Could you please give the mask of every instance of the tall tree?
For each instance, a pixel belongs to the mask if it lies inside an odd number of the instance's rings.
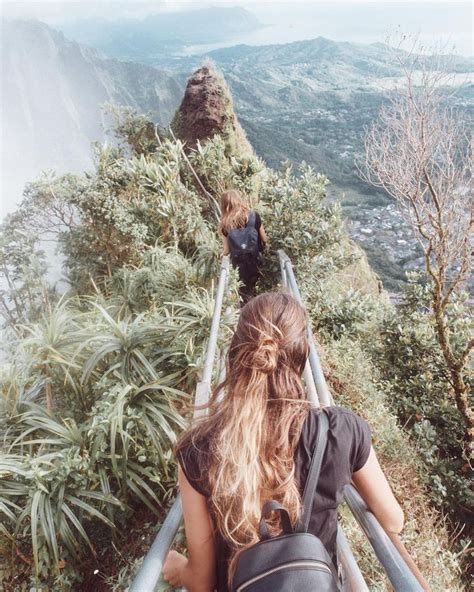
[[[456,293],[465,286],[470,268],[470,240],[473,224],[472,210],[470,206],[472,196],[470,146],[467,127],[455,106],[455,80],[446,55],[432,55],[415,41],[408,52],[403,50],[403,43],[393,50],[394,59],[398,60],[403,72],[403,84],[391,94],[388,102],[381,110],[377,119],[367,131],[365,139],[365,160],[362,175],[369,183],[384,190],[394,198],[412,229],[422,249],[426,276],[431,286],[431,305],[438,343],[447,367],[457,407],[465,423],[466,433],[467,455],[473,451],[474,435],[474,415],[469,399],[469,389],[466,378],[467,361],[474,344],[473,339],[459,347],[450,331],[447,315],[448,308]]]

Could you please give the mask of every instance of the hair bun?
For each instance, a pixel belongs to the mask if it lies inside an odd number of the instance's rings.
[[[258,343],[254,351],[252,358],[252,364],[254,369],[266,374],[270,374],[276,370],[278,362],[279,352],[279,347],[277,342],[270,338],[265,338]]]

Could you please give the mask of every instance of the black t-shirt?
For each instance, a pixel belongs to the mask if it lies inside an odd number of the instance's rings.
[[[351,482],[352,474],[364,466],[370,453],[371,439],[370,429],[365,421],[351,412],[339,407],[330,407],[326,409],[329,420],[328,440],[312,510],[309,531],[320,538],[335,561],[336,556],[337,508],[342,500],[344,487]],[[202,442],[197,446],[191,446],[180,453],[178,460],[191,486],[202,495],[209,498],[209,491],[206,483],[207,467],[210,460],[206,443]],[[296,477],[301,495],[303,492],[318,431],[318,409],[311,409],[304,423],[295,456]],[[227,571],[231,549],[220,533],[216,531],[217,587],[218,592],[227,592]]]

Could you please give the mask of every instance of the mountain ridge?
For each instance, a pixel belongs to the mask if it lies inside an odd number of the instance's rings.
[[[117,102],[130,104],[151,114],[161,125],[166,125],[177,108],[184,85],[191,72],[201,66],[206,55],[221,69],[232,92],[236,111],[250,142],[271,167],[279,167],[283,159],[295,163],[305,159],[313,168],[331,177],[330,195],[342,202],[352,235],[368,252],[372,264],[391,290],[397,291],[405,276],[405,270],[416,268],[419,263],[419,254],[412,244],[409,234],[386,196],[363,184],[354,174],[354,158],[360,155],[362,147],[362,131],[375,117],[387,94],[397,83],[401,73],[393,65],[393,57],[385,43],[366,44],[335,41],[322,36],[313,39],[278,45],[251,46],[244,44],[190,57],[172,57],[173,50],[169,48],[156,56],[136,56],[134,63],[113,57],[102,50],[82,46],[78,51],[101,64],[99,70],[106,70],[105,80],[110,90],[106,96],[113,95],[114,82],[123,78],[127,82],[121,85],[124,92]],[[101,117],[96,100],[93,117],[88,113],[87,126],[95,117],[95,130],[82,139],[82,155],[87,154],[90,163],[90,140],[99,139]],[[456,99],[461,109],[473,110],[472,87],[465,87]],[[457,57],[457,70],[472,71],[474,62],[472,58]],[[167,104],[167,113],[161,115],[156,109],[156,99],[164,93],[162,104]],[[25,172],[21,185],[37,175],[38,167]],[[63,43],[72,43],[61,32]],[[84,87],[78,87],[77,94],[84,94]],[[26,134],[23,144],[28,146],[29,138]],[[14,170],[14,161],[5,170]],[[76,114],[73,108],[70,115],[73,120]],[[75,169],[69,162],[66,170]]]
[[[1,177],[5,209],[11,209],[11,201],[21,194],[24,184],[34,179],[44,169],[79,172],[92,163],[91,143],[104,139],[106,119],[100,107],[106,102],[127,105],[151,114],[159,122],[166,125],[171,119],[182,92],[181,86],[170,73],[149,66],[119,60],[106,56],[96,49],[71,41],[62,33],[39,21],[30,20],[2,19],[2,122],[3,136],[2,169],[9,172]],[[21,153],[21,164],[17,158]]]
[[[407,54],[404,50],[391,48],[387,43],[381,42],[366,43],[351,41],[337,41],[321,35],[310,39],[299,40],[285,43],[278,43],[259,45],[254,45],[242,43],[229,47],[215,49],[210,52],[204,52],[197,57],[213,54],[223,54],[226,52],[231,52],[237,48],[243,47],[251,50],[253,54],[262,53],[270,49],[281,48],[286,51],[290,51],[295,48],[302,48],[307,49],[318,45],[324,47],[355,49],[364,50],[362,49],[373,48],[380,52],[382,50],[389,55],[393,55],[393,52],[403,54]],[[471,68],[474,67],[474,57],[451,53],[453,54],[442,54],[448,57],[452,57],[462,62],[466,62],[471,64]],[[433,57],[438,57],[440,54],[433,54]]]
[[[384,281],[388,289],[397,292],[405,281],[405,272],[420,268],[420,253],[412,239],[411,231],[387,195],[365,184],[358,176],[354,162],[364,156],[363,131],[377,116],[379,110],[403,79],[401,68],[396,66],[392,51],[386,46],[335,42],[324,38],[314,40],[294,42],[283,46],[243,46],[219,49],[205,55],[221,69],[232,92],[236,111],[251,143],[259,155],[272,167],[279,167],[282,160],[287,160],[296,165],[303,160],[331,179],[330,195],[341,202],[351,234],[368,254],[371,264]],[[452,75],[459,86],[456,94],[451,93],[450,102],[467,121],[474,113],[473,84],[459,84],[471,78],[474,62],[471,58],[456,57]],[[202,61],[203,55],[173,64],[174,72],[183,78]]]

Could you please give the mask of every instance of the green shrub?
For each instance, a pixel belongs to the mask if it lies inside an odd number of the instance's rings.
[[[412,274],[407,285],[404,303],[398,307],[397,313],[387,317],[382,328],[380,346],[374,350],[374,358],[382,374],[384,389],[399,417],[417,443],[421,455],[430,470],[429,484],[434,502],[455,520],[467,521],[474,507],[474,499],[470,486],[472,472],[464,457],[464,424],[455,403],[449,376],[437,341],[435,325],[428,305],[429,300],[428,287],[421,283],[418,274]],[[467,294],[457,296],[448,313],[448,320],[455,347],[462,347],[472,330],[472,324],[467,303]]]

